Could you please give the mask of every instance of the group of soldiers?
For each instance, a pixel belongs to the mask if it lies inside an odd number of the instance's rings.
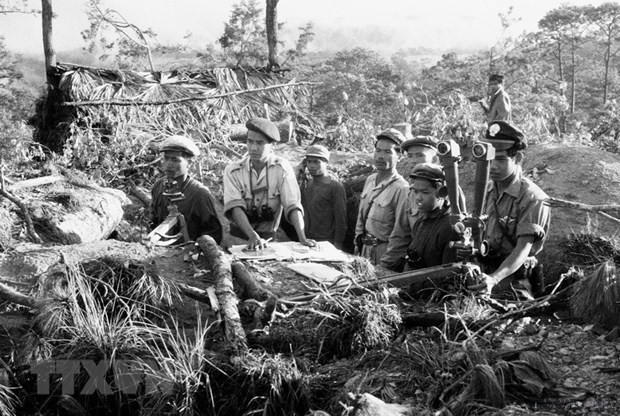
[[[439,163],[437,140],[429,136],[419,136],[408,139],[397,129],[388,129],[377,135],[374,144],[374,172],[366,179],[360,201],[355,230],[354,253],[367,258],[374,264],[397,272],[431,267],[456,261],[459,256],[451,242],[459,239],[459,232],[450,222],[450,204],[457,204],[465,213],[465,198],[459,188],[457,201],[449,201],[444,170]],[[247,155],[225,167],[223,180],[224,214],[230,221],[230,235],[246,240],[249,250],[262,250],[275,238],[282,221],[293,227],[298,241],[311,248],[319,241],[329,241],[339,248],[343,247],[347,229],[345,188],[327,172],[331,153],[322,145],[312,145],[307,148],[303,162],[295,168],[286,160],[274,154],[272,147],[281,140],[277,126],[267,119],[258,118],[247,121]],[[546,194],[522,173],[521,164],[526,143],[523,133],[510,122],[510,101],[501,87],[502,76],[493,75],[490,79],[491,105],[480,102],[489,118],[484,141],[495,148],[495,157],[491,162],[489,182],[486,191],[486,225],[483,238],[488,242],[489,254],[479,259],[482,271],[480,289],[487,293],[501,293],[512,289],[531,295],[531,268],[536,265],[535,257],[541,250],[549,229],[550,213]],[[163,185],[172,181],[185,198],[177,207],[185,217],[190,240],[207,233],[220,243],[224,235],[211,194],[207,188],[189,176],[188,165],[200,151],[191,139],[173,135],[164,141],[161,147],[165,177],[157,181],[152,188],[154,226],[163,221],[167,214]],[[407,160],[408,180],[398,173],[396,167],[402,154]],[[308,172],[310,180],[301,187],[297,179]]]

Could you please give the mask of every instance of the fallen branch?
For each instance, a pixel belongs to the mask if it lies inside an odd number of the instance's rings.
[[[549,197],[548,201],[551,207],[560,207],[567,208],[576,209],[589,212],[593,212],[597,213],[602,216],[615,222],[620,223],[620,219],[619,219],[608,214],[604,211],[612,211],[616,213],[620,213],[620,205],[609,204],[597,205],[591,205],[559,199],[557,198]]]
[[[196,287],[185,284],[186,283],[176,282],[181,292],[185,295],[190,298],[206,304],[211,305],[211,301],[208,294],[206,290],[203,290]]]
[[[229,261],[213,238],[207,235],[202,235],[197,239],[197,243],[203,252],[216,280],[215,287],[216,296],[220,305],[224,330],[224,336],[236,352],[241,353],[247,351],[247,339],[244,330],[242,326],[238,309],[238,299],[234,292],[231,265]]]
[[[5,190],[4,183],[4,176],[2,171],[0,169],[0,195],[6,198],[15,204],[19,207],[24,217],[28,234],[30,236],[34,243],[42,244],[42,240],[38,234],[35,230],[29,210],[25,203],[24,203],[14,196]]]
[[[232,96],[265,91],[278,88],[293,87],[304,85],[312,85],[315,83],[304,81],[300,82],[273,85],[265,87],[225,93],[199,97],[188,97],[170,100],[154,101],[148,102],[144,101],[126,100],[102,100],[84,101],[62,102],[62,106],[76,107],[83,106],[113,105],[124,106],[153,106],[174,104],[195,101],[201,101],[217,99]]]
[[[145,206],[149,207],[151,204],[151,196],[149,192],[143,188],[131,183],[131,187],[129,193],[139,199]]]
[[[240,289],[240,297],[243,299],[254,299],[260,301],[264,301],[272,298],[276,298],[276,295],[267,289],[256,280],[243,264],[241,261],[236,261],[231,264],[232,273]]]
[[[14,303],[32,308],[37,306],[45,300],[33,297],[25,295],[7,285],[3,283],[0,283],[0,299],[8,301]]]

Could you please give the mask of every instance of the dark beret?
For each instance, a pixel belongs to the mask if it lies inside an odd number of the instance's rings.
[[[401,144],[401,148],[404,153],[408,148],[412,146],[421,146],[430,148],[436,150],[438,142],[434,138],[430,136],[416,136],[415,138],[407,140]]]
[[[416,179],[424,179],[435,182],[442,182],[446,179],[441,165],[429,163],[420,163],[415,166],[410,176],[411,178]]]
[[[393,128],[389,128],[389,129],[383,131],[376,136],[376,140],[385,139],[391,140],[399,146],[406,140],[405,136],[399,131]]]
[[[279,131],[275,123],[267,119],[261,118],[255,118],[247,121],[246,123],[246,127],[248,130],[260,133],[267,138],[270,142],[280,142],[280,136]]]
[[[496,81],[500,83],[503,83],[504,79],[504,76],[499,74],[493,74],[491,75],[490,75],[489,79],[490,83],[492,81]]]
[[[196,144],[190,139],[184,136],[177,135],[173,135],[165,139],[160,148],[160,152],[173,151],[180,152],[185,154],[190,157],[199,156],[200,151]]]
[[[515,148],[519,150],[525,149],[527,146],[523,133],[519,129],[508,122],[504,121],[494,121],[488,124],[485,136],[486,137],[480,141],[491,143],[496,150],[500,151]]]

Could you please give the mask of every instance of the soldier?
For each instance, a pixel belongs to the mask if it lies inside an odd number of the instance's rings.
[[[484,237],[489,244],[489,255],[482,258],[484,284],[488,293],[498,294],[518,290],[520,295],[528,296],[532,289],[531,283],[541,284],[535,281],[531,282],[526,278],[533,273],[532,267],[537,263],[534,256],[541,251],[549,229],[550,219],[550,209],[547,202],[548,196],[535,184],[523,175],[521,164],[523,157],[523,151],[527,146],[522,132],[508,122],[499,121],[489,124],[484,141],[492,144],[496,152],[495,158],[491,163],[490,180],[487,190],[486,211],[488,218]]]
[[[388,245],[386,252],[381,258],[380,265],[385,268],[398,272],[402,271],[405,264],[405,258],[407,249],[412,242],[414,225],[418,217],[418,205],[414,202],[415,195],[411,190],[405,202],[397,208],[395,224],[392,232],[389,238]],[[404,153],[406,153],[409,163],[407,167],[413,170],[415,166],[422,163],[429,164],[438,164],[437,147],[437,141],[429,136],[418,136],[402,143],[401,148]],[[464,194],[459,186],[459,205],[462,211],[465,212],[465,199]]]
[[[312,145],[307,148],[305,156],[304,164],[312,178],[302,191],[302,204],[304,208],[307,237],[319,241],[330,241],[337,249],[342,249],[347,229],[346,212],[346,193],[342,184],[328,176],[327,169],[330,155],[328,149],[320,145]]]
[[[188,233],[191,240],[195,240],[203,234],[209,235],[219,244],[222,239],[222,227],[216,212],[213,199],[207,187],[189,176],[188,171],[192,158],[198,156],[200,152],[195,143],[187,137],[175,135],[167,138],[162,144],[159,151],[163,154],[162,167],[166,176],[159,179],[152,186],[151,223],[153,228],[160,224],[168,216],[168,197],[164,196],[164,191],[182,193],[185,198],[177,203],[178,210],[185,218]]]
[[[413,180],[411,187],[411,192],[418,210],[418,218],[411,229],[412,241],[407,251],[407,262],[405,270],[414,270],[427,267],[431,267],[456,261],[456,252],[449,246],[449,242],[458,238],[450,222],[449,203],[447,199],[447,191],[445,187],[445,178],[442,167],[438,164],[422,163],[415,166],[410,176]]]
[[[374,161],[377,172],[370,175],[365,182],[361,197],[355,232],[355,253],[370,259],[372,264],[378,264],[388,245],[388,239],[394,228],[397,206],[404,203],[407,197],[408,183],[396,170],[396,166],[400,151],[400,146],[404,141],[404,136],[398,130],[389,129],[380,133],[376,138],[375,144]]]
[[[224,213],[231,221],[230,235],[249,240],[248,249],[261,249],[266,247],[267,240],[274,238],[283,213],[288,221],[294,226],[300,243],[313,247],[315,242],[306,238],[304,230],[303,210],[300,197],[300,192],[293,169],[287,161],[273,154],[271,146],[281,140],[276,124],[266,119],[256,118],[245,122],[248,129],[247,143],[248,155],[239,161],[229,164],[224,170]]]
[[[486,116],[487,123],[491,123],[493,121],[511,121],[511,104],[510,99],[503,87],[504,76],[499,74],[494,74],[489,77],[489,82],[488,86],[489,90],[489,105],[486,104],[486,100],[482,99],[478,101]]]

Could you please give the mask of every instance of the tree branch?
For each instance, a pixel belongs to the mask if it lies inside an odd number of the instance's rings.
[[[83,106],[111,105],[128,106],[134,106],[132,105],[143,106],[164,105],[195,101],[200,101],[209,100],[238,95],[264,91],[278,88],[293,87],[304,85],[313,85],[317,83],[304,81],[300,82],[273,85],[265,87],[239,91],[235,91],[231,92],[208,96],[198,97],[187,97],[173,100],[153,101],[149,102],[129,100],[106,100],[82,101],[62,102],[62,106],[76,107]]]

